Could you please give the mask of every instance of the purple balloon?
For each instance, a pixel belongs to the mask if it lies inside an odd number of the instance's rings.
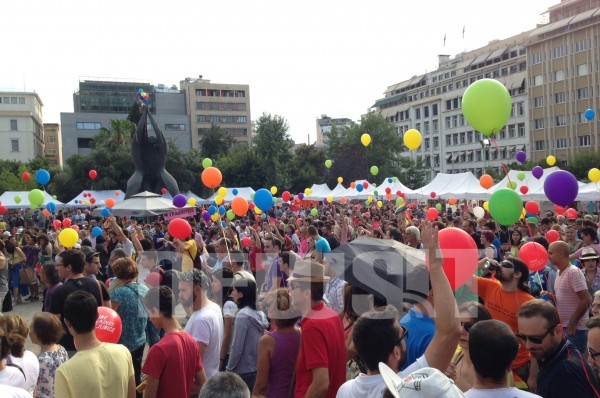
[[[325,197],[323,200],[323,204],[326,205],[330,204],[329,203],[327,199]]]
[[[304,198],[304,194],[302,193],[300,193],[296,196],[298,196],[300,200],[303,200]]]
[[[540,179],[542,176],[543,175],[543,171],[542,167],[538,166],[535,166],[532,170],[532,174],[536,179]]]
[[[187,202],[187,201],[186,197],[182,194],[177,194],[173,199],[173,205],[178,208],[181,208],[185,206]]]
[[[559,170],[549,175],[544,182],[544,192],[548,199],[553,203],[560,206],[568,206],[577,198],[579,186],[578,182],[574,175],[567,171]]]
[[[520,151],[516,153],[516,158],[518,162],[523,163],[526,161],[527,157],[525,152],[524,151]]]
[[[211,217],[210,213],[207,212],[209,211],[204,211],[202,214],[202,216],[203,220],[208,222],[209,220],[210,222]]]

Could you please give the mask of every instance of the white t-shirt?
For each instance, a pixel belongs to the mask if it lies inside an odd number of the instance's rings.
[[[509,388],[491,389],[477,389],[473,388],[467,391],[465,394],[467,398],[541,398],[540,396],[532,393],[520,390],[514,387]]]
[[[238,310],[238,307],[233,301],[229,300],[230,301],[226,301],[223,307],[223,316],[226,317],[235,317],[236,314]]]
[[[185,331],[193,337],[196,341],[207,345],[203,358],[204,367],[207,379],[218,373],[220,361],[220,352],[223,341],[224,333],[224,328],[221,308],[216,304],[211,301],[209,305],[197,311],[194,311],[185,326]]]
[[[12,355],[9,355],[10,361],[11,362],[21,367],[24,372],[26,377],[25,386],[20,386],[32,394],[33,394],[37,381],[39,374],[39,361],[36,355],[29,350],[25,350],[24,354],[22,358],[13,357]]]
[[[26,384],[25,378],[23,374],[20,370],[15,367],[7,366],[4,370],[0,371],[0,385],[5,385],[14,387],[25,388]]]
[[[28,393],[28,392],[21,388],[4,385],[0,384],[0,397],[7,398],[30,398],[33,396],[32,395]]]
[[[359,376],[352,380],[347,381],[341,386],[337,393],[336,398],[355,398],[378,397],[382,397],[382,392],[386,387],[383,377],[379,374],[369,376],[361,373]],[[423,355],[403,371],[398,373],[401,378],[405,378],[411,373],[429,366],[424,355]]]

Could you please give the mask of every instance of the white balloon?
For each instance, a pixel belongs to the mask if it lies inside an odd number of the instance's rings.
[[[478,206],[473,208],[473,214],[479,219],[484,217],[485,215],[485,211],[482,207]]]

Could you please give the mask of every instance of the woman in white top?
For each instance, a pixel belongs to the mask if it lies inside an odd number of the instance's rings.
[[[13,324],[9,320],[9,316],[2,316],[0,319],[0,385],[6,385],[14,387],[26,388],[26,382],[25,373],[20,365],[14,366],[15,364],[6,365],[10,362],[11,353],[16,354],[23,353],[24,349],[25,339],[21,334],[17,333],[13,330]]]
[[[17,335],[23,340],[23,344],[20,348],[16,345],[12,347],[9,354],[5,361],[7,365],[16,365],[23,371],[25,378],[25,383],[22,387],[31,394],[33,394],[36,386],[39,373],[39,362],[36,355],[32,352],[24,349],[24,342],[29,334],[29,328],[24,319],[20,315],[9,314],[0,318],[0,327],[4,326],[5,330],[10,331],[8,335],[9,338],[17,339]]]

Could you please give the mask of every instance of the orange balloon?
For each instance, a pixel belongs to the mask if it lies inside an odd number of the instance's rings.
[[[115,196],[119,196],[120,194],[120,192],[118,191],[116,191],[114,192]]]
[[[481,186],[485,189],[490,189],[493,185],[494,184],[493,179],[490,175],[486,174],[485,174],[480,177],[480,182]]]
[[[451,205],[455,205],[457,202],[458,201],[454,198],[453,197],[449,198],[449,204]]]
[[[355,188],[356,187],[356,183],[355,182],[351,182],[350,186],[352,187],[350,188]]]
[[[44,208],[43,213],[46,217],[49,217],[50,216],[50,212],[46,209],[45,210]]]
[[[345,197],[341,197],[340,202],[342,203],[340,204],[345,204],[347,201]]]
[[[112,208],[115,204],[115,200],[113,198],[110,198],[106,199],[105,203],[107,208]]]
[[[241,217],[245,216],[248,210],[249,205],[246,199],[242,197],[238,196],[237,196],[232,200],[231,204],[231,208],[235,215]]]
[[[386,196],[386,197],[388,200],[392,198],[392,194],[391,193],[387,193]]]
[[[208,167],[202,171],[201,178],[203,184],[209,188],[215,188],[221,184],[222,180],[222,175],[219,169],[212,167]]]

